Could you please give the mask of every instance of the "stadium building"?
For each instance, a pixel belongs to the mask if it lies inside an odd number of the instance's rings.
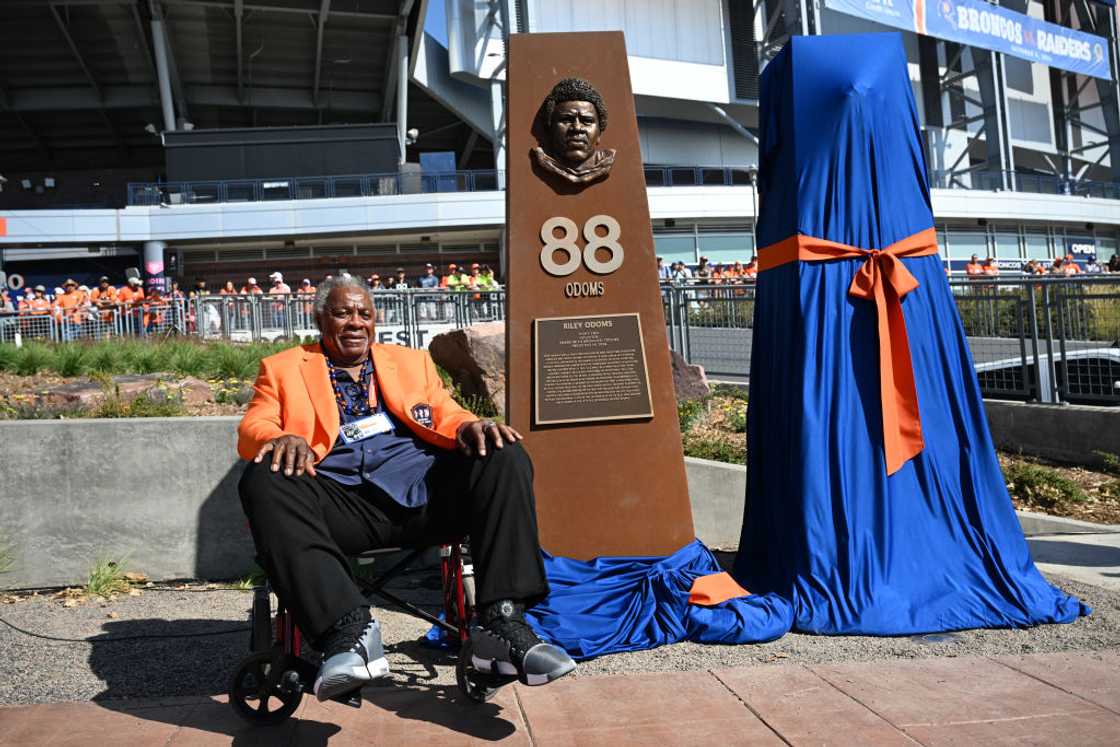
[[[625,31],[657,252],[667,261],[744,261],[754,253],[759,72],[790,35],[903,30],[915,98],[926,136],[933,204],[944,257],[959,271],[972,254],[996,257],[1004,271],[1017,271],[1026,260],[1095,255],[1102,264],[1116,253],[1120,227],[1120,127],[1116,8],[1095,0],[1006,0],[995,6],[976,0],[812,0],[598,0],[4,0],[0,28],[0,248],[9,286],[31,281],[52,286],[71,275],[91,285],[101,273],[120,278],[127,267],[142,267],[151,282],[243,282],[278,269],[291,282],[341,272],[364,274],[404,267],[412,277],[427,263],[502,263],[504,38],[509,32]]]

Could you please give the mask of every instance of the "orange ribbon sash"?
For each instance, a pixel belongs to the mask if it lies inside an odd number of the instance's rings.
[[[866,258],[849,286],[849,295],[875,303],[878,320],[879,366],[884,448],[888,474],[893,474],[924,448],[913,369],[901,299],[920,285],[901,261],[901,258],[935,255],[938,251],[935,229],[929,228],[879,250],[868,250],[803,235],[796,235],[759,250],[759,270],[764,271],[795,261],[821,261],[837,259]]]

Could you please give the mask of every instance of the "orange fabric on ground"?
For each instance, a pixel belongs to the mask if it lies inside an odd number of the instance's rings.
[[[932,227],[899,241],[881,250],[868,250],[803,235],[796,235],[761,250],[759,254],[759,270],[764,271],[795,261],[821,261],[837,259],[866,258],[849,286],[849,295],[875,302],[878,319],[879,361],[884,448],[888,474],[893,474],[924,448],[913,370],[901,299],[920,285],[901,261],[902,257],[930,256],[937,253],[936,233]]]
[[[729,599],[750,595],[749,591],[740,586],[729,573],[724,572],[696,578],[690,590],[689,600],[690,604],[709,606],[717,605]]]

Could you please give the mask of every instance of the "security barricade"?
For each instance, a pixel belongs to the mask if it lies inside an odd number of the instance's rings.
[[[1120,404],[1120,275],[1070,276],[955,278],[949,281],[984,396],[1046,402]],[[59,342],[182,334],[241,342],[284,339],[301,340],[317,338],[313,296],[293,295],[208,295],[185,300],[175,298],[162,305],[69,310],[50,314],[0,316],[0,343],[35,339]],[[689,362],[703,365],[710,377],[744,381],[749,376],[756,284],[662,283],[661,296],[669,345]],[[373,292],[377,341],[424,347],[439,333],[505,318],[505,291],[410,289],[396,290],[380,289]]]
[[[953,278],[949,281],[973,360],[983,396],[1031,401],[1120,405],[1120,275],[1066,277]],[[661,285],[669,345],[691,363],[701,364],[712,377],[745,380],[749,375],[755,284],[713,285],[693,283]]]
[[[47,341],[60,341],[61,337],[58,323],[52,314],[18,314],[13,317],[8,315],[4,318],[11,320],[3,325],[4,342],[13,342],[34,340]]]

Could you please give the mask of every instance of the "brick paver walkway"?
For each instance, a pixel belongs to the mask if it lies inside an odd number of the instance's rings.
[[[352,745],[451,745],[495,742],[530,745],[621,745],[846,744],[860,745],[971,744],[1120,745],[1120,652],[989,657],[939,658],[817,665],[778,665],[708,671],[571,678],[541,688],[507,687],[488,705],[472,706],[458,703],[454,687],[431,686],[368,688],[366,703],[358,710],[305,697],[295,717],[279,727],[255,728],[242,723],[221,698],[179,698],[148,702],[65,703],[0,708],[0,744],[7,745]]]

